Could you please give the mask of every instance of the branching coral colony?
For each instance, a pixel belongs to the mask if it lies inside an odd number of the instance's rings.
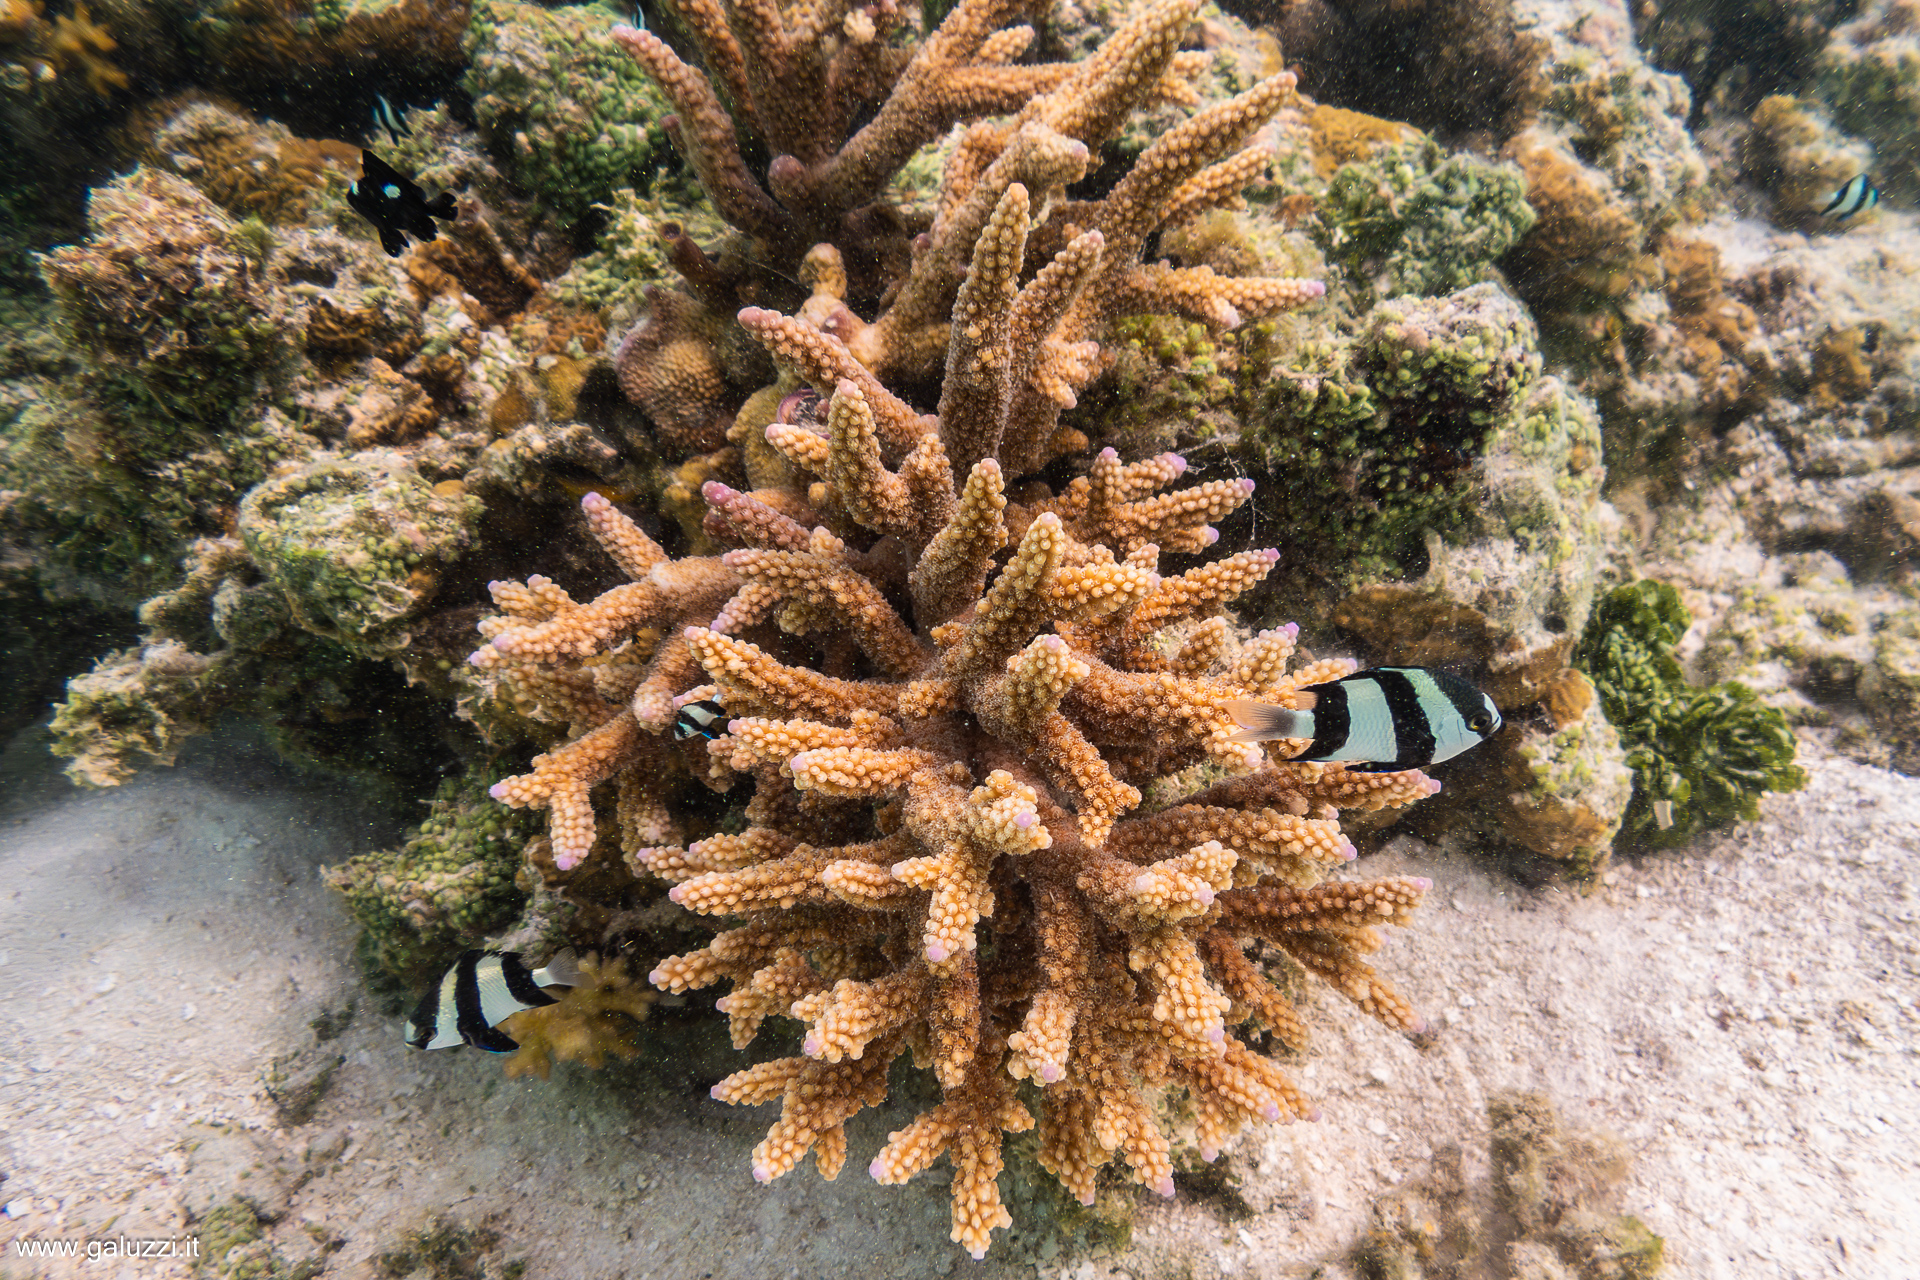
[[[1267,158],[1245,144],[1293,88],[1282,73],[1162,134],[1101,201],[1063,197],[1131,109],[1186,93],[1178,45],[1198,4],[1158,3],[1078,66],[1009,66],[1031,37],[1008,0],[964,0],[911,57],[880,38],[900,19],[891,6],[682,5],[717,82],[775,154],[766,191],[747,170],[716,91],[646,33],[619,34],[680,106],[677,132],[722,211],[765,248],[794,233],[836,235],[910,152],[963,116],[1014,114],[966,129],[946,170],[937,215],[883,314],[867,324],[846,304],[839,250],[824,242],[803,253],[814,294],[796,316],[748,306],[737,317],[783,369],[763,472],[788,470],[749,493],[708,482],[706,532],[738,550],[674,559],[598,494],[582,501],[589,529],[632,581],[582,604],[545,578],[499,584],[474,665],[495,694],[571,729],[572,738],[493,790],[507,804],[548,808],[552,865],[564,872],[603,856],[589,792],[611,782],[620,847],[630,868],[675,882],[671,897],[694,912],[744,919],[704,948],[663,961],[651,978],[673,992],[731,982],[721,1004],[742,1047],[770,1014],[805,1022],[804,1054],[740,1070],[713,1089],[727,1102],[784,1104],[753,1164],[761,1181],[785,1174],[810,1150],[827,1178],[846,1161],[845,1120],[885,1096],[889,1065],[907,1048],[935,1072],[944,1100],[895,1134],[871,1165],[876,1180],[901,1183],[947,1152],[953,1163],[953,1239],[979,1257],[1009,1217],[998,1196],[1002,1133],[1039,1126],[1041,1162],[1089,1203],[1098,1169],[1118,1153],[1142,1183],[1170,1195],[1172,1164],[1148,1091],[1184,1086],[1209,1156],[1245,1121],[1305,1115],[1309,1104],[1277,1066],[1228,1030],[1253,1021],[1298,1046],[1304,1024],[1244,948],[1270,942],[1392,1027],[1413,1028],[1414,1012],[1363,960],[1429,887],[1419,879],[1322,882],[1352,852],[1338,811],[1404,805],[1437,789],[1419,772],[1372,774],[1273,760],[1233,740],[1227,698],[1275,698],[1346,669],[1328,661],[1289,672],[1293,627],[1238,641],[1218,608],[1265,578],[1276,553],[1252,550],[1162,578],[1160,553],[1202,551],[1253,486],[1230,479],[1163,493],[1186,469],[1174,454],[1126,465],[1109,449],[1060,492],[1015,481],[1083,443],[1058,420],[1098,368],[1100,327],[1114,315],[1170,311],[1219,327],[1304,304],[1324,292],[1313,280],[1227,278],[1139,262],[1155,229],[1231,202]],[[663,784],[681,761],[703,766],[716,787],[752,778],[746,830],[685,843]],[[1143,817],[1140,786],[1210,762],[1227,779]],[[718,696],[732,719],[720,738],[674,742],[676,708]],[[921,415],[885,385],[942,373],[937,415]],[[865,100],[884,96],[865,128],[834,149],[821,145]],[[695,291],[712,283],[704,254],[677,249]]]

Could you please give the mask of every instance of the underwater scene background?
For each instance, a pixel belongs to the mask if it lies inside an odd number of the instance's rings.
[[[1914,840],[1920,832],[1920,219],[1920,9],[1908,0],[1022,2],[678,0],[630,8],[448,0],[0,0],[0,719],[0,975],[0,1276],[1420,1277],[1905,1276],[1920,1253]]]

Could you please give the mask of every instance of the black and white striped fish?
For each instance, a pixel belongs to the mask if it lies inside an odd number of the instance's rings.
[[[558,1003],[543,987],[580,985],[581,977],[572,950],[560,951],[544,968],[529,972],[518,953],[483,950],[465,951],[436,985],[425,994],[408,1023],[405,1040],[411,1047],[424,1050],[457,1047],[463,1043],[491,1052],[504,1053],[518,1049],[518,1043],[496,1027],[498,1023],[520,1010]]]
[[[1259,742],[1283,739],[1312,739],[1308,750],[1290,759],[1301,761],[1362,762],[1356,772],[1383,772],[1422,767],[1450,759],[1487,739],[1502,727],[1502,718],[1490,698],[1469,683],[1443,672],[1417,667],[1381,667],[1356,672],[1335,681],[1305,687],[1295,692],[1298,710],[1252,699],[1234,699],[1227,704],[1228,712],[1242,729],[1234,741]]]
[[[717,740],[728,732],[728,714],[721,703],[713,698],[683,705],[678,710],[672,725],[672,736],[677,741],[698,737]]]
[[[1877,205],[1882,194],[1872,183],[1867,174],[1861,172],[1836,190],[1828,204],[1821,211],[1822,215],[1834,215],[1836,221],[1842,221],[1855,214]]]

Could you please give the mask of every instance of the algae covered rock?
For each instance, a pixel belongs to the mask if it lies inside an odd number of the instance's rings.
[[[1458,538],[1470,526],[1483,454],[1491,438],[1505,430],[1540,368],[1535,329],[1523,310],[1495,284],[1480,284],[1440,299],[1399,299],[1376,307],[1355,341],[1327,331],[1290,348],[1257,373],[1243,368],[1241,376],[1251,380],[1253,404],[1238,449],[1249,465],[1271,475],[1255,501],[1272,502],[1261,518],[1277,522],[1281,538],[1315,563],[1315,572],[1349,583],[1416,572],[1428,534]]]
[[[1357,281],[1364,281],[1376,296],[1447,294],[1486,279],[1494,261],[1511,249],[1533,226],[1537,216],[1526,198],[1527,182],[1515,165],[1488,161],[1466,152],[1450,152],[1425,137],[1378,148],[1370,160],[1343,165],[1331,180],[1320,205],[1322,251]]]
[[[1743,685],[1729,680],[1704,689],[1688,685],[1674,651],[1691,621],[1676,591],[1668,584],[1646,579],[1613,591],[1595,608],[1574,659],[1591,675],[1607,717],[1621,732],[1636,781],[1623,828],[1629,838],[1648,849],[1680,846],[1698,832],[1757,818],[1759,796],[1766,791],[1796,790],[1805,785],[1805,773],[1793,763],[1797,744],[1784,716]]]
[[[230,424],[251,401],[262,372],[278,358],[279,319],[263,280],[260,242],[188,182],[154,170],[141,169],[94,191],[89,206],[90,238],[86,244],[56,249],[45,258],[44,275],[57,303],[64,333],[89,367],[88,381],[120,436],[108,446],[116,453],[148,454],[166,448],[170,434]]]
[[[388,652],[408,644],[407,625],[437,590],[440,572],[469,545],[483,506],[456,483],[432,484],[401,454],[377,449],[344,456],[328,456],[255,488],[242,505],[239,528],[248,552],[262,573],[280,588],[300,626],[364,653]]]
[[[477,765],[463,775],[445,780],[432,799],[427,817],[401,848],[364,854],[325,870],[326,883],[342,893],[352,914],[366,931],[365,945],[378,964],[390,972],[424,983],[435,965],[511,921],[527,896],[516,884],[523,844],[539,830],[538,818],[491,803],[486,790],[506,772]]]
[[[623,187],[645,189],[653,184],[655,168],[675,163],[660,122],[671,110],[638,63],[615,45],[607,34],[620,19],[606,10],[585,6],[550,9],[502,0],[480,0],[465,38],[469,64],[463,83],[473,99],[474,116],[482,136],[500,153],[511,156],[511,170],[521,183],[559,216],[574,222]]]
[[[183,741],[206,730],[219,701],[208,688],[218,680],[217,662],[170,639],[118,651],[100,660],[91,671],[72,678],[50,724],[54,754],[73,760],[65,772],[76,782],[97,787],[115,786],[128,780],[140,766],[151,761],[171,766]]]

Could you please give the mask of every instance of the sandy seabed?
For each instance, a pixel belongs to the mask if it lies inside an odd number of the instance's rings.
[[[195,742],[175,769],[153,769],[113,792],[73,790],[30,730],[0,761],[0,1173],[0,1277],[188,1275],[185,1260],[30,1261],[18,1255],[25,1241],[197,1238],[188,1216],[239,1196],[276,1217],[265,1240],[287,1262],[324,1255],[328,1277],[399,1275],[388,1258],[410,1234],[440,1221],[480,1232],[487,1276],[521,1260],[528,1277],[830,1278],[953,1276],[1156,1280],[1299,1276],[1350,1246],[1382,1194],[1426,1177],[1436,1148],[1462,1145],[1469,1179],[1486,1177],[1486,1096],[1499,1089],[1544,1090],[1568,1123],[1617,1135],[1633,1159],[1622,1206],[1664,1237],[1669,1277],[1920,1277],[1920,780],[1830,759],[1809,761],[1810,788],[1766,801],[1763,821],[1675,854],[1617,867],[1594,896],[1522,888],[1474,863],[1402,841],[1363,864],[1367,874],[1416,873],[1436,879],[1428,907],[1389,943],[1378,964],[1438,1029],[1426,1050],[1372,1023],[1323,987],[1310,1000],[1317,1043],[1298,1073],[1322,1109],[1317,1122],[1249,1130],[1225,1156],[1250,1216],[1227,1217],[1209,1196],[1144,1197],[1128,1249],[1094,1251],[1021,1214],[980,1264],[949,1244],[944,1163],[903,1189],[872,1185],[864,1164],[911,1112],[905,1101],[854,1122],[847,1170],[829,1184],[804,1167],[767,1188],[753,1183],[747,1158],[773,1113],[712,1102],[706,1087],[741,1064],[717,1019],[698,1005],[656,1011],[639,1058],[599,1074],[563,1065],[549,1082],[504,1080],[497,1060],[469,1051],[417,1055],[363,986],[352,959],[353,926],[316,868],[397,839],[402,823],[345,784],[294,775],[237,730]],[[274,1069],[293,1076],[344,1056],[311,1120],[286,1128],[262,1081]],[[322,1043],[312,1026],[353,1007],[343,1033]]]

